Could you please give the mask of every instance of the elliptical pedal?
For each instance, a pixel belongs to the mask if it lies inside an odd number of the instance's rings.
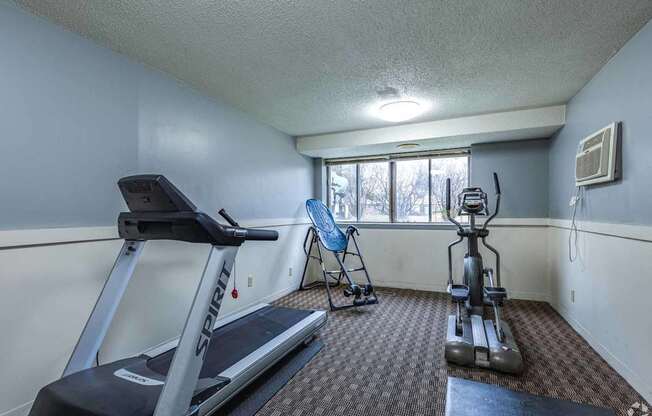
[[[483,292],[485,299],[485,303],[487,299],[491,305],[502,306],[505,299],[507,299],[507,293],[505,288],[501,287],[484,287]]]
[[[468,300],[470,291],[468,285],[454,284],[450,288],[450,292],[453,302],[465,302]]]

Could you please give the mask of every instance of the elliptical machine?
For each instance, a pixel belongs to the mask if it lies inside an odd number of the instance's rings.
[[[485,241],[490,231],[486,228],[499,212],[501,195],[497,173],[493,173],[496,197],[496,207],[494,213],[490,214],[488,205],[487,194],[479,187],[464,188],[458,196],[458,208],[455,216],[468,216],[468,226],[464,227],[450,215],[451,208],[450,179],[446,181],[446,202],[445,217],[458,228],[457,233],[459,238],[448,246],[448,290],[456,307],[456,314],[449,316],[445,349],[445,357],[448,362],[464,366],[474,366],[492,369],[507,373],[521,373],[523,369],[522,357],[508,324],[501,319],[501,308],[507,296],[505,288],[501,287],[500,272],[500,253]],[[464,275],[462,284],[455,284],[453,279],[452,256],[452,248],[466,238],[468,242],[468,250],[464,257]],[[480,238],[485,247],[495,254],[496,260],[495,275],[493,269],[484,267],[478,244]],[[485,316],[485,306],[492,306],[494,313],[494,321]],[[476,216],[488,216],[481,228],[476,227]],[[484,285],[485,276],[488,280],[489,286]]]

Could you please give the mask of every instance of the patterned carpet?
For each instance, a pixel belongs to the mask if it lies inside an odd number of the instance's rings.
[[[526,371],[522,376],[510,376],[484,370],[448,366],[443,357],[446,317],[453,309],[446,294],[396,289],[379,289],[380,305],[329,313],[329,321],[320,336],[327,346],[287,384],[258,414],[263,415],[372,415],[376,416],[425,415],[444,415],[447,376],[454,376],[502,386],[514,390],[615,409],[618,414],[626,415],[627,409],[641,398],[547,303],[509,300],[505,313],[524,356]],[[327,309],[324,289],[291,293],[278,301],[278,305],[303,308]]]

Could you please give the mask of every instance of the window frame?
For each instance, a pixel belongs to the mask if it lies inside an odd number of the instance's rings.
[[[416,152],[380,155],[356,158],[325,159],[326,175],[326,205],[331,208],[331,192],[330,188],[331,176],[331,167],[339,165],[355,165],[356,179],[355,220],[335,220],[339,223],[350,224],[398,225],[403,226],[417,225],[432,226],[447,224],[446,222],[433,222],[432,202],[433,204],[432,191],[433,187],[432,160],[438,158],[444,158],[467,157],[467,170],[466,187],[470,186],[471,168],[471,153],[470,148],[461,148],[457,149],[450,149],[432,152]],[[428,160],[428,222],[397,221],[396,198],[396,162],[402,160]],[[389,198],[389,220],[385,222],[360,221],[360,188],[361,184],[360,165],[364,163],[377,163],[380,162],[388,162]]]

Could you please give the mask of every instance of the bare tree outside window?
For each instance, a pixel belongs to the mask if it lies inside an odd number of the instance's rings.
[[[377,163],[364,163],[360,164],[360,196],[359,200],[360,208],[360,221],[371,222],[390,222],[389,162],[379,162]]]
[[[452,213],[456,211],[457,207],[457,196],[464,188],[468,186],[468,157],[449,157],[445,158],[435,158],[431,159],[432,191],[432,222],[446,222],[443,213],[445,206],[445,199],[446,179],[451,178],[451,190],[452,200],[451,198]]]
[[[429,190],[428,159],[417,159],[415,160],[402,160],[396,161],[396,221],[401,222],[429,222],[429,201],[428,194]]]

